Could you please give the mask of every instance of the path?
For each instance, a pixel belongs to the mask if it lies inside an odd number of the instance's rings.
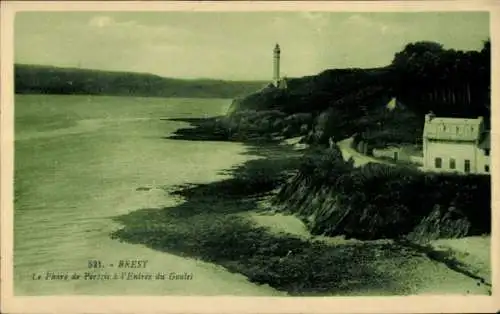
[[[371,162],[376,163],[380,163],[389,165],[393,165],[391,163],[378,159],[362,154],[356,151],[352,146],[354,139],[351,137],[338,142],[336,143],[341,151],[343,157],[345,161],[348,161],[351,157],[354,161],[354,166],[359,167],[363,165]]]

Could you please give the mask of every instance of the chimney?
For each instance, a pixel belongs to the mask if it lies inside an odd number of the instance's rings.
[[[435,119],[435,114],[431,111],[429,113],[425,115],[425,122],[430,122],[434,117]]]

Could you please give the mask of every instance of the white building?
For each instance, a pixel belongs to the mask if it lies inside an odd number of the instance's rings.
[[[450,118],[436,117],[432,113],[425,115],[425,124],[423,134],[423,166],[424,170],[444,172],[473,173],[480,173],[484,174],[490,172],[490,135],[489,131],[485,130],[484,122],[482,116],[476,119]]]
[[[281,49],[279,45],[280,44],[276,44],[274,49],[273,52],[273,81],[272,85],[277,88],[283,89],[287,89],[287,85],[288,81],[286,77],[280,77],[280,59]]]

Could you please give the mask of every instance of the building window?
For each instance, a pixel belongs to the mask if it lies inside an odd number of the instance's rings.
[[[464,171],[467,173],[471,172],[470,171],[470,160],[465,160],[464,163]]]
[[[455,159],[451,158],[449,162],[449,168],[451,169],[455,169],[456,167],[456,163]]]
[[[435,168],[441,168],[442,166],[442,159],[440,158],[435,158]]]
[[[485,149],[484,152],[485,157],[486,156],[490,156],[490,149]]]
[[[484,167],[484,171],[487,172],[489,172],[490,171],[489,166],[490,165],[485,165]]]

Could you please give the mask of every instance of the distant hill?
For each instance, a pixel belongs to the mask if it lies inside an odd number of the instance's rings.
[[[15,93],[20,94],[81,94],[152,97],[233,98],[249,94],[261,89],[267,83],[256,81],[232,81],[201,79],[188,80],[184,79],[166,78],[152,74],[127,72],[117,72],[48,66],[18,64],[14,65],[15,82]]]

